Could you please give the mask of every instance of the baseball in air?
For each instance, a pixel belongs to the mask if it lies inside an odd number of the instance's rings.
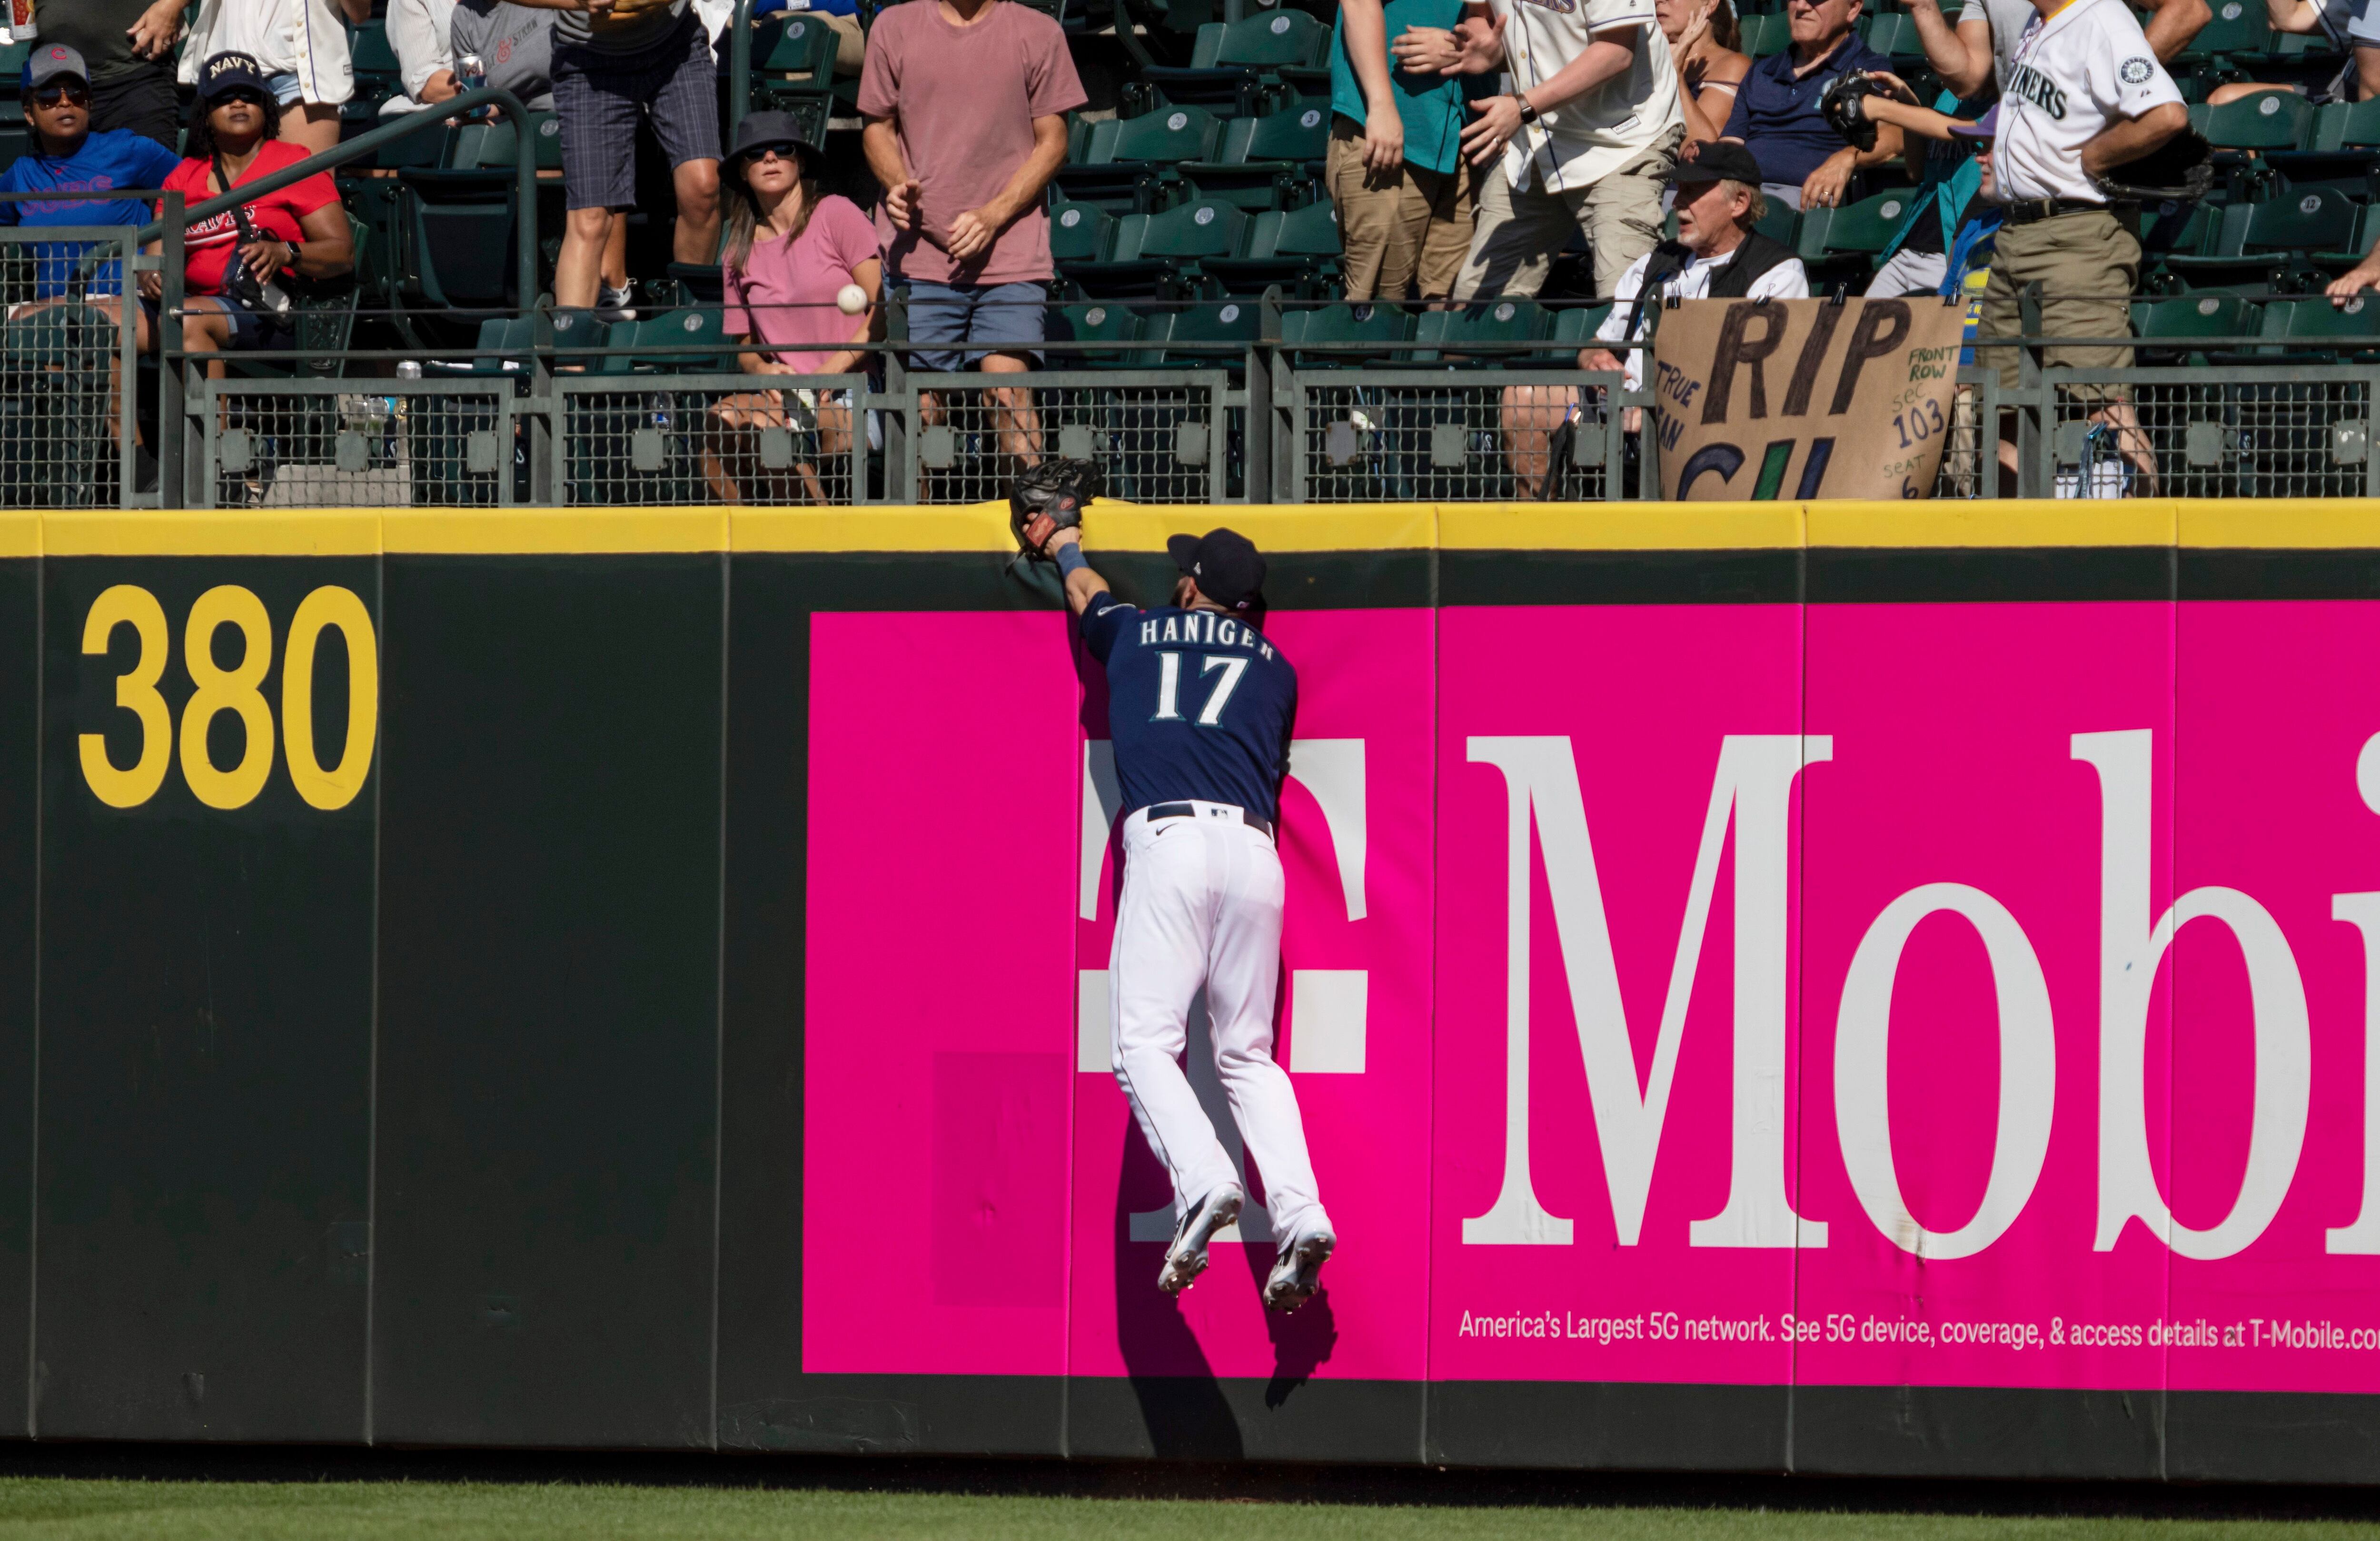
[[[857,315],[868,308],[868,300],[866,291],[855,283],[843,286],[836,296],[836,304],[842,312],[848,315]]]

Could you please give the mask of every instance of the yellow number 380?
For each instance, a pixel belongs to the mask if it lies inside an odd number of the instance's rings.
[[[378,680],[373,622],[359,597],[346,588],[326,585],[307,595],[290,622],[281,685],[282,738],[291,782],[307,805],[324,811],[344,807],[359,793],[369,770],[376,731]],[[225,585],[208,589],[192,604],[184,627],[183,659],[194,690],[183,710],[178,753],[185,780],[200,803],[221,810],[245,807],[261,792],[272,770],[274,739],[273,715],[259,687],[272,665],[273,627],[262,600],[246,588]],[[79,762],[87,783],[100,801],[118,808],[142,805],[160,790],[174,757],[175,736],[169,706],[158,689],[170,653],[167,617],[154,594],[134,585],[115,585],[100,594],[87,615],[80,647],[85,655],[105,654],[117,625],[134,627],[140,646],[133,668],[115,679],[115,705],[135,714],[141,728],[140,755],[131,767],[119,769],[109,759],[103,733],[79,735]],[[344,749],[336,764],[326,769],[317,758],[313,720],[313,676],[316,648],[326,627],[341,631],[349,659],[349,707]],[[216,715],[236,712],[245,726],[246,746],[237,766],[220,770],[210,758],[206,737]],[[226,625],[241,631],[245,648],[237,667],[225,671],[216,663],[212,643]]]

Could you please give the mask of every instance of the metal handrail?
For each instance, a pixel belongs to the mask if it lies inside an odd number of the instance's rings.
[[[220,213],[261,196],[373,153],[383,145],[433,128],[443,128],[448,120],[484,104],[502,107],[516,131],[515,164],[519,221],[516,259],[517,300],[523,311],[533,306],[538,293],[538,242],[535,154],[527,131],[530,115],[515,94],[502,88],[481,87],[396,118],[290,166],[239,184],[237,188],[188,206],[182,215],[182,225]],[[141,246],[164,235],[166,223],[157,219],[140,228],[135,243]]]

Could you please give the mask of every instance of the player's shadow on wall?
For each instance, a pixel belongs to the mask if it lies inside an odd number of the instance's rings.
[[[1245,1454],[1239,1424],[1205,1354],[1176,1303],[1156,1286],[1166,1244],[1131,1241],[1133,1213],[1152,1207],[1151,1195],[1170,1195],[1170,1181],[1136,1130],[1129,1132],[1113,1219],[1114,1283],[1119,1345],[1154,1456],[1164,1459],[1236,1460]]]

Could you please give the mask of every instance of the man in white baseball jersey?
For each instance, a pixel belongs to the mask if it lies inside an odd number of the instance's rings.
[[[1123,806],[1124,869],[1110,964],[1112,1066],[1148,1142],[1172,1179],[1177,1223],[1158,1282],[1168,1294],[1179,1294],[1206,1268],[1210,1238],[1235,1220],[1245,1200],[1232,1164],[1182,1069],[1188,1012],[1204,989],[1216,1069],[1246,1148],[1262,1178],[1278,1254],[1263,1292],[1269,1308],[1292,1312],[1312,1295],[1337,1241],[1320,1200],[1292,1082],[1271,1055],[1285,885],[1274,835],[1296,703],[1296,671],[1257,625],[1265,565],[1252,542],[1228,528],[1168,541],[1180,574],[1170,604],[1146,611],[1119,600],[1083,558],[1079,528],[1062,528],[1048,540],[1088,651],[1106,670],[1111,741]]]
[[[2038,16],[2012,50],[2005,91],[1995,114],[1994,176],[2007,213],[1996,247],[1976,334],[1978,362],[1998,368],[2003,391],[2014,391],[2020,371],[2014,348],[1985,346],[1989,339],[2021,336],[2020,294],[2028,285],[2041,285],[2041,326],[2047,336],[2112,339],[2130,335],[2129,307],[2142,254],[2138,238],[2115,213],[2096,179],[2152,152],[2188,126],[2182,97],[2122,0],[2035,0]],[[2113,433],[2119,452],[2154,486],[2155,465],[2120,387],[2071,387],[2096,406],[2092,418]],[[2043,364],[2085,369],[2124,368],[2132,362],[2129,346],[2052,346],[2043,350]],[[2002,464],[2013,466],[2013,445],[2002,444]]]
[[[1661,180],[1673,166],[1685,132],[1677,74],[1651,0],[1473,0],[1453,32],[1411,27],[1390,45],[1407,72],[1449,75],[1507,72],[1513,91],[1469,103],[1476,116],[1462,139],[1474,166],[1491,168],[1480,181],[1473,244],[1451,293],[1455,302],[1539,293],[1556,254],[1582,229],[1591,249],[1597,296],[1609,297],[1628,266],[1659,241],[1663,218]]]
[[[2037,13],[2032,0],[1965,0],[1954,26],[1946,19],[1939,0],[1908,0],[1908,9],[1915,23],[1927,61],[1946,87],[1961,99],[1975,98],[1988,80],[2006,93],[2011,56]],[[2143,0],[2151,14],[2145,34],[2155,58],[2168,62],[2185,48],[2212,18],[2207,0]],[[2289,4],[2312,5],[2314,0],[2271,0],[2276,9]],[[2362,0],[2328,0],[2332,3],[2360,4]]]

